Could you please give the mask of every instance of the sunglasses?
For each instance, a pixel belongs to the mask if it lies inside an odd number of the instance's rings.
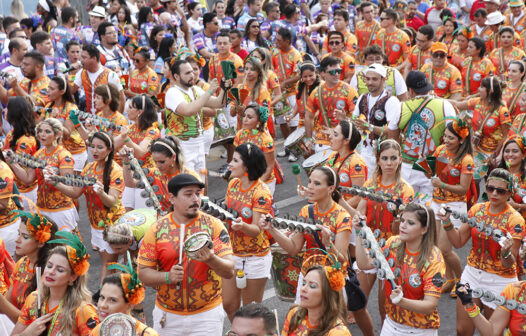
[[[339,74],[338,75],[342,73],[342,69],[335,69],[327,71],[330,75],[335,75]]]
[[[341,41],[330,41],[329,44],[331,46],[335,45],[334,46],[342,44],[341,43]]]
[[[436,53],[432,54],[433,57],[438,58],[445,58],[446,56],[446,54],[444,53]]]
[[[488,194],[492,194],[495,191],[497,191],[498,195],[502,195],[506,194],[507,190],[502,188],[497,188],[493,186],[487,186],[486,189],[488,193]]]
[[[385,20],[389,20],[389,18],[385,17],[380,17],[380,20],[383,21]]]
[[[255,25],[251,26],[249,27],[251,28],[258,28],[261,26]]]

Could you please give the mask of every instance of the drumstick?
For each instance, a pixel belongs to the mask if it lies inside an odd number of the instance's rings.
[[[296,176],[298,183],[299,186],[302,186],[301,178],[300,177],[301,169],[299,165],[299,164],[296,163],[292,165],[292,173]]]
[[[274,315],[275,315],[276,323],[276,331],[279,336],[280,334],[278,318],[277,309],[273,309]]]
[[[40,318],[41,314],[41,267],[35,267],[36,278],[37,288],[37,303],[38,315]]]
[[[185,224],[181,224],[179,235],[179,260],[178,265],[182,265],[183,259],[183,250],[184,240],[185,228]],[[176,286],[176,289],[179,290],[180,288],[180,282],[178,282]]]

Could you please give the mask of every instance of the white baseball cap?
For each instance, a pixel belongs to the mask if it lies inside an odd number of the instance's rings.
[[[371,71],[376,73],[382,77],[382,78],[386,78],[387,70],[383,65],[376,63],[372,64],[364,71],[367,72]]]

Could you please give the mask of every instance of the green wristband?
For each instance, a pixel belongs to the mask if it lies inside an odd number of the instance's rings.
[[[444,182],[441,187],[443,189],[445,189],[446,184]]]
[[[210,95],[213,95],[213,92],[210,90],[205,91]]]
[[[128,136],[128,138],[125,138],[127,139],[123,141],[126,143],[127,143],[131,141],[131,140]]]
[[[167,285],[171,284],[169,277],[169,272],[165,272],[165,276],[166,284],[169,284]]]

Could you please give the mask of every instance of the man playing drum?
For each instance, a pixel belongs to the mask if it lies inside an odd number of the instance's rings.
[[[354,108],[357,96],[356,90],[346,83],[339,79],[342,71],[339,59],[330,56],[323,59],[320,65],[320,72],[325,74],[325,83],[320,84],[311,94],[308,100],[307,109],[305,115],[305,144],[308,149],[312,149],[317,152],[328,149],[330,145],[329,133],[329,129],[334,127],[338,124],[340,120],[347,119]],[[314,125],[315,116],[317,116],[318,124]],[[312,138],[313,130],[315,133],[315,142]]]
[[[168,185],[169,197],[174,211],[161,218],[148,229],[143,240],[137,260],[140,280],[146,285],[157,289],[156,305],[153,311],[154,328],[162,335],[214,335],[221,336],[224,316],[221,293],[222,278],[231,278],[234,274],[234,265],[229,235],[221,221],[200,211],[201,191],[204,186],[196,177],[188,174],[180,174],[170,180]],[[190,240],[202,248],[191,251],[187,247]],[[206,237],[202,241],[195,236]],[[183,254],[183,243],[186,247]]]
[[[400,109],[400,101],[387,90],[385,86],[387,71],[383,65],[375,63],[369,66],[364,72],[365,81],[369,92],[361,95],[358,100],[353,113],[354,122],[361,132],[366,132],[367,136],[362,142],[361,156],[364,158],[368,168],[368,178],[370,178],[376,166],[374,146],[376,141],[381,141],[387,134],[386,126],[392,120],[398,117],[397,113]]]

